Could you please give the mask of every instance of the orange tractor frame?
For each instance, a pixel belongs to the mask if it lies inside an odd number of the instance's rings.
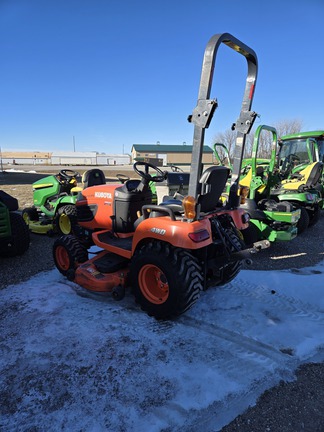
[[[238,182],[246,136],[251,129],[257,113],[250,111],[253,98],[257,74],[257,59],[254,51],[229,34],[214,35],[208,43],[204,54],[197,106],[188,120],[194,124],[193,148],[188,197],[168,198],[158,205],[152,204],[151,182],[163,182],[168,174],[148,162],[135,162],[134,169],[141,179],[130,179],[121,184],[106,184],[103,172],[95,169],[86,173],[85,186],[76,203],[78,223],[78,228],[73,235],[62,236],[55,241],[53,248],[54,260],[59,271],[69,279],[89,290],[97,292],[111,292],[115,299],[123,298],[126,287],[131,287],[136,301],[144,311],[158,319],[172,318],[185,312],[197,301],[201,292],[210,286],[223,285],[235,277],[240,270],[243,260],[248,259],[250,253],[268,246],[268,241],[257,242],[248,248],[243,239],[249,230],[249,215],[239,207],[240,199]],[[221,166],[212,166],[203,171],[202,156],[205,129],[209,126],[217,105],[216,99],[209,99],[217,50],[222,43],[244,56],[249,66],[241,112],[235,125],[237,133],[230,193],[228,203],[224,206],[220,196],[229,177],[229,168]]]

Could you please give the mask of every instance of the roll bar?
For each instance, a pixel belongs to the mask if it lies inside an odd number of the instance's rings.
[[[255,133],[253,144],[252,153],[252,162],[251,166],[252,170],[252,176],[256,176],[257,166],[257,155],[261,133],[264,129],[265,130],[272,133],[271,153],[269,167],[269,172],[273,171],[276,163],[277,145],[277,131],[274,127],[266,125],[259,125]]]
[[[233,126],[237,132],[236,143],[234,151],[233,164],[229,202],[230,207],[235,207],[239,205],[238,188],[238,181],[240,173],[246,137],[252,127],[257,113],[250,111],[254,94],[257,76],[257,57],[254,51],[229,33],[215,34],[207,44],[204,55],[199,89],[197,105],[192,114],[188,117],[188,121],[194,123],[194,128],[193,145],[189,186],[189,194],[197,198],[199,191],[199,182],[202,172],[202,158],[205,130],[209,125],[217,106],[217,101],[214,99],[209,99],[213,79],[215,62],[216,56],[219,46],[223,43],[246,58],[248,67],[245,89],[242,104],[241,111],[237,121]]]

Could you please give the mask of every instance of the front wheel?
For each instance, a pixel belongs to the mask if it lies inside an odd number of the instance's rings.
[[[86,249],[77,238],[72,235],[68,235],[59,237],[54,243],[53,248],[53,256],[55,264],[58,270],[66,277],[70,271],[75,269],[79,263],[82,263],[88,260],[88,253]]]
[[[158,319],[167,319],[180,315],[190,308],[198,299],[203,288],[202,283],[202,274],[200,266],[196,259],[184,250],[173,247],[167,244],[153,241],[142,247],[133,257],[130,268],[130,273],[132,288],[135,300],[148,315],[153,316]]]
[[[25,208],[22,212],[22,217],[26,224],[27,225],[31,224],[30,223],[30,222],[39,221],[39,216],[36,208],[32,207],[28,207],[30,208]]]

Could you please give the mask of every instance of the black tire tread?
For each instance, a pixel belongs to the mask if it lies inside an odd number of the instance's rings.
[[[6,256],[11,257],[21,255],[25,253],[28,250],[30,242],[30,235],[28,227],[20,214],[14,212],[10,212],[10,220],[12,235],[12,240],[9,246],[5,247],[0,253],[2,256]]]
[[[169,319],[180,315],[187,311],[198,300],[202,287],[202,275],[201,268],[197,260],[187,252],[179,248],[176,248],[164,242],[152,241],[138,249],[132,261],[130,271],[132,287],[132,291],[135,297],[135,300],[148,315],[153,316],[158,319]],[[169,264],[169,270],[172,269],[172,277],[168,279],[170,293],[169,298],[163,305],[159,306],[150,303],[142,294],[139,286],[137,277],[139,268],[143,262],[149,262],[153,259],[154,265],[154,257],[158,257],[163,272],[167,271],[163,266],[163,261]]]
[[[77,238],[72,235],[64,235],[55,240],[53,247],[53,256],[55,264],[58,270],[65,276],[67,275],[68,271],[75,268],[78,263],[82,263],[88,260],[88,251],[81,242]],[[65,270],[61,268],[56,258],[56,249],[59,245],[65,248],[69,256],[70,261],[69,265],[69,269]]]

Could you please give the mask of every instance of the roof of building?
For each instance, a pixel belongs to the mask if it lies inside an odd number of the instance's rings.
[[[134,148],[136,152],[144,152],[165,153],[192,153],[192,150],[193,146],[191,145],[171,145],[151,144],[133,144],[132,150]],[[208,146],[203,146],[203,152],[206,153],[213,153],[213,150]]]

